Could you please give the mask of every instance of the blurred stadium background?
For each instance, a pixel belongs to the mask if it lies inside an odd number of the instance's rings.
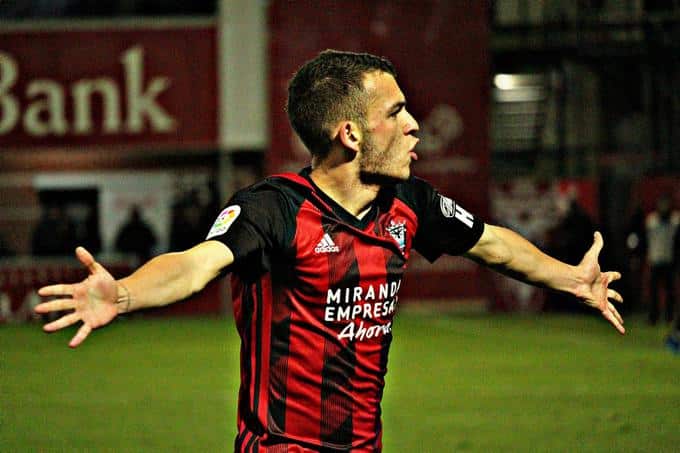
[[[423,136],[413,170],[488,220],[516,229],[554,255],[574,264],[588,247],[593,227],[605,233],[604,268],[621,270],[629,335],[621,339],[593,313],[584,316],[573,300],[497,277],[460,258],[441,259],[432,266],[416,256],[403,286],[385,399],[385,444],[388,451],[676,451],[680,442],[680,360],[661,348],[667,325],[646,325],[650,290],[644,248],[644,220],[662,194],[669,194],[680,209],[680,2],[643,0],[347,1],[220,0],[180,1],[2,0],[0,4],[0,451],[109,451],[229,450],[235,430],[238,346],[232,323],[228,283],[219,280],[191,300],[160,310],[137,314],[96,333],[77,353],[66,349],[67,331],[46,338],[29,310],[39,300],[34,290],[46,283],[83,278],[83,272],[71,255],[75,244],[87,245],[117,275],[125,275],[148,255],[183,248],[202,240],[220,206],[238,189],[269,173],[304,167],[308,156],[288,126],[283,108],[287,80],[301,63],[327,47],[370,52],[391,58]],[[135,207],[140,212],[146,246],[139,249],[118,237]]]

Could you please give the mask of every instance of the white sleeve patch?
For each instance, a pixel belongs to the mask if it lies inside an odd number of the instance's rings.
[[[221,235],[227,232],[227,231],[240,214],[241,208],[237,205],[233,205],[224,209],[218,216],[210,230],[205,240],[211,239],[213,237]]]
[[[440,208],[443,216],[447,218],[453,217],[455,213],[455,204],[452,199],[442,195],[439,195],[440,199]]]
[[[474,223],[474,218],[472,214],[453,201],[453,200],[445,196],[440,195],[440,207],[443,217],[450,218],[454,217],[470,228],[472,228]]]
[[[472,228],[474,224],[474,218],[472,214],[460,206],[461,205],[456,204],[455,209],[455,218],[464,223],[467,227]]]

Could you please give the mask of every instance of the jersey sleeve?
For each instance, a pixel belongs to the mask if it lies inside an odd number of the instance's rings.
[[[428,183],[418,178],[413,178],[410,183],[412,193],[410,197],[418,217],[418,228],[414,241],[414,248],[427,259],[432,262],[443,254],[458,255],[465,253],[477,243],[484,230],[484,222],[452,199],[440,193]]]
[[[287,239],[291,236],[292,224],[285,199],[279,191],[264,188],[264,189],[248,189],[237,192],[227,204],[225,208],[220,212],[207,235],[206,240],[217,240],[227,245],[234,255],[234,266],[237,267],[245,261],[251,266],[259,264],[264,265],[265,256],[270,252],[285,247]]]

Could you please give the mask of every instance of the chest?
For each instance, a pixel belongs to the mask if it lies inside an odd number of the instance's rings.
[[[332,215],[325,214],[312,207],[304,207],[299,212],[293,244],[295,258],[291,264],[293,273],[302,288],[308,288],[310,292],[316,290],[321,294],[329,291],[347,293],[350,300],[354,302],[368,298],[379,298],[381,293],[390,292],[390,285],[398,285],[406,268],[417,226],[416,218],[410,210],[404,206],[395,205],[388,211],[376,214],[361,225],[351,225]]]

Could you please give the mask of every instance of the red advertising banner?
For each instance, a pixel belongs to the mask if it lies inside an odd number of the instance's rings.
[[[680,177],[676,176],[654,176],[647,177],[637,182],[635,189],[633,193],[646,214],[656,209],[659,198],[665,195],[671,197],[673,209],[680,209]]]
[[[289,79],[301,64],[327,48],[373,53],[387,57],[396,67],[399,83],[407,98],[409,110],[419,122],[421,142],[416,149],[420,159],[414,165],[414,173],[428,180],[467,209],[483,217],[488,215],[488,164],[489,160],[488,127],[488,34],[486,2],[425,0],[396,2],[387,0],[368,2],[357,0],[338,2],[331,0],[311,2],[295,2],[276,0],[271,2],[269,11],[270,45],[271,152],[267,154],[269,171],[294,170],[309,164],[309,155],[290,128],[284,110]],[[442,258],[431,266],[418,256],[410,264],[410,274],[418,273],[417,277],[406,278],[403,290],[405,294],[425,298],[479,297],[486,295],[479,267],[459,258]]]
[[[213,24],[138,25],[133,27],[87,26],[75,22],[60,29],[34,30],[23,28],[0,30],[0,140],[3,148],[142,145],[147,146],[210,146],[217,142],[216,30]]]

